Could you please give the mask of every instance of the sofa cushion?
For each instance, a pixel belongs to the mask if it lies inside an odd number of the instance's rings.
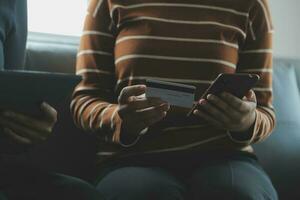
[[[300,184],[300,175],[299,171],[300,167],[300,159],[299,155],[300,149],[300,123],[295,123],[281,122],[277,124],[276,129],[268,139],[262,143],[254,145],[255,151],[258,157],[260,162],[266,171],[270,176],[272,180],[274,185],[278,192],[281,199],[299,199],[300,195],[300,192],[298,188]]]
[[[300,195],[300,191],[296,188],[300,185],[300,175],[299,171],[300,167],[300,159],[299,155],[300,149],[300,102],[299,91],[297,85],[297,79],[295,73],[295,62],[284,60],[277,60],[274,64],[273,84],[274,98],[273,104],[276,114],[277,124],[273,133],[267,140],[254,146],[255,151],[262,165],[270,176],[278,192],[281,199],[299,199]]]
[[[283,60],[284,61],[279,61],[275,63],[274,67],[273,80],[273,99],[274,97],[273,104],[275,109],[277,121],[278,122],[300,123],[300,99],[296,75],[294,67],[296,67],[291,63],[289,63]]]

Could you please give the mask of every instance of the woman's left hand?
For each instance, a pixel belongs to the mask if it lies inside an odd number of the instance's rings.
[[[217,127],[223,129],[230,131],[237,132],[243,132],[249,130],[254,123],[256,118],[256,114],[255,110],[257,105],[256,96],[253,90],[250,90],[246,96],[242,100],[228,93],[223,93],[218,97],[214,95],[210,94],[207,96],[207,100],[203,99],[199,100],[199,109],[195,110],[194,114],[206,120]]]

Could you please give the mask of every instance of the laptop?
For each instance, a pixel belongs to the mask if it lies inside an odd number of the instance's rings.
[[[34,116],[38,116],[42,114],[40,108],[40,104],[44,101],[55,107],[60,105],[70,99],[72,93],[76,85],[81,81],[81,77],[76,75],[59,73],[31,71],[10,71],[0,71],[0,110],[11,110]]]

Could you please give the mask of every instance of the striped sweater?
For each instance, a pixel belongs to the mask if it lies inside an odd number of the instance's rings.
[[[82,82],[75,88],[71,109],[76,124],[83,129],[97,134],[101,145],[99,154],[107,157],[133,154],[188,150],[226,150],[239,149],[251,151],[251,144],[262,140],[269,136],[275,124],[275,117],[272,107],[272,41],[273,29],[267,0],[175,0],[171,1],[167,0],[91,0],[86,18],[79,51],[77,57],[77,74],[83,77]],[[118,107],[117,98],[121,90],[126,86],[145,83],[145,79],[149,78],[193,85],[197,88],[195,98],[197,100],[219,73],[255,73],[260,75],[261,79],[254,89],[257,97],[258,105],[256,111],[256,119],[251,138],[237,137],[226,131],[218,129],[200,119],[186,117],[186,111],[178,108],[172,107],[166,118],[149,128],[146,134],[140,136],[130,145],[124,145],[120,139],[122,134],[121,128],[122,120],[118,114]]]

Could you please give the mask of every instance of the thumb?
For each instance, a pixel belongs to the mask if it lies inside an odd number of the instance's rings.
[[[41,109],[43,112],[46,119],[47,120],[48,120],[52,123],[54,124],[57,120],[57,111],[51,106],[47,103],[45,102],[44,101],[41,105]]]
[[[244,98],[244,100],[252,102],[257,102],[256,96],[254,91],[252,89],[248,91]]]

